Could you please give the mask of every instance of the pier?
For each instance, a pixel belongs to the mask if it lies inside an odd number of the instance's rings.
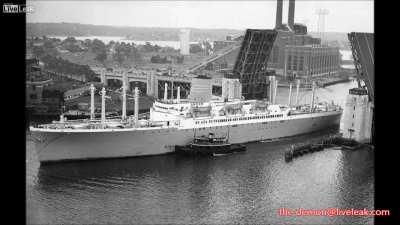
[[[352,139],[342,137],[340,133],[335,135],[331,135],[327,137],[322,138],[320,141],[312,143],[303,143],[296,145],[291,145],[288,150],[285,151],[284,156],[286,162],[290,162],[295,158],[308,154],[321,151],[330,148],[337,150],[348,150],[352,151],[368,147],[369,149],[373,149],[373,146],[366,144],[358,142]]]

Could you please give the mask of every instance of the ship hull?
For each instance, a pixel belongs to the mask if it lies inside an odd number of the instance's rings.
[[[34,130],[32,132],[35,142],[35,148],[38,158],[41,163],[76,160],[83,160],[107,158],[116,158],[142,156],[166,154],[173,152],[176,145],[185,145],[192,141],[195,136],[206,135],[211,132],[218,136],[229,136],[230,143],[235,144],[243,143],[294,136],[334,127],[339,127],[341,112],[332,112],[318,113],[302,115],[290,116],[285,119],[265,122],[257,122],[225,126],[216,126],[186,129],[182,128],[167,128],[143,130],[129,130],[94,132],[54,132]]]

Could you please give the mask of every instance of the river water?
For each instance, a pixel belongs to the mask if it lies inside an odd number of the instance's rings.
[[[300,157],[289,163],[285,163],[283,155],[286,148],[291,145],[308,139],[317,138],[330,131],[314,134],[310,134],[277,142],[267,143],[260,142],[248,144],[248,152],[216,157],[190,159],[172,155],[66,163],[50,165],[40,167],[31,142],[27,142],[26,194],[27,200],[27,223],[32,224],[76,223],[93,224],[105,223],[120,224],[223,224],[230,223],[285,224],[373,224],[373,218],[360,216],[349,217],[341,216],[335,217],[313,216],[307,217],[279,216],[278,212],[279,208],[300,209],[323,209],[327,208],[356,209],[374,209],[374,153],[368,149],[351,152],[330,149]],[[320,95],[330,98],[343,105],[348,89],[355,83],[344,83],[317,90]],[[279,89],[278,101],[287,102],[288,89]],[[301,101],[307,102],[308,93],[301,93],[305,96]]]

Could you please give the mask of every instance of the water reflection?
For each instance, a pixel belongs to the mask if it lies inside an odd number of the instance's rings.
[[[95,222],[130,223],[134,221],[138,223],[228,223],[232,222],[247,223],[307,223],[311,222],[324,224],[334,222],[370,222],[364,218],[331,218],[321,217],[311,218],[278,217],[277,210],[282,207],[289,208],[327,208],[332,207],[349,208],[373,208],[373,155],[370,151],[344,152],[337,150],[328,150],[301,157],[290,163],[284,162],[282,153],[286,147],[305,138],[300,138],[276,143],[257,143],[249,144],[249,152],[220,157],[206,158],[184,158],[172,155],[139,158],[56,164],[40,167],[37,176],[37,181],[31,188],[31,201],[38,203],[35,222]]]

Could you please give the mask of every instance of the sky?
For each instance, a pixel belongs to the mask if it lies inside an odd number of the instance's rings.
[[[240,1],[125,1],[54,1],[48,0],[44,1],[28,0],[26,4],[33,7],[34,12],[27,15],[27,22],[46,22],[57,23],[61,22],[100,25],[143,27],[212,28],[245,29],[249,28],[256,29],[273,29],[275,24],[276,10],[276,0]],[[313,1],[309,0],[297,0],[295,8],[295,22],[306,24],[309,31],[318,31],[318,16],[316,12],[320,9],[326,9],[328,13],[325,18],[324,32],[374,32],[374,0],[338,0],[334,1],[324,0]],[[288,1],[284,0],[283,7],[283,22],[287,22]]]

